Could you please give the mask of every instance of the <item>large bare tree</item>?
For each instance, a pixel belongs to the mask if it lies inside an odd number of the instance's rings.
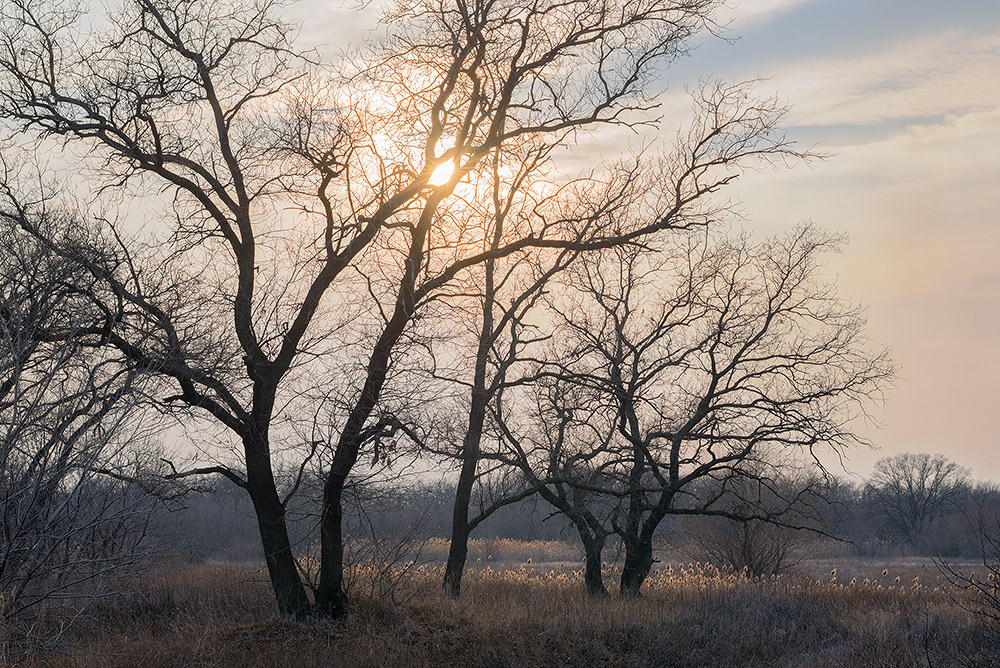
[[[822,252],[837,248],[837,240],[808,225],[789,235],[754,245],[745,237],[728,240],[689,236],[657,250],[627,245],[575,264],[562,277],[573,276],[563,290],[552,290],[551,307],[561,320],[551,354],[528,375],[554,408],[560,439],[551,439],[552,425],[518,427],[517,400],[497,404],[516,463],[537,472],[533,476],[586,491],[592,508],[594,496],[614,502],[605,531],[617,533],[626,549],[620,592],[636,595],[654,563],[653,538],[667,514],[697,514],[790,525],[813,486],[788,495],[781,486],[779,461],[822,469],[821,450],[835,451],[860,441],[849,426],[892,380],[892,366],[884,350],[872,349],[864,337],[862,311],[840,299],[818,274]],[[566,448],[568,429],[593,431],[589,447]],[[733,494],[770,499],[769,509],[758,503],[732,504]],[[572,384],[577,390],[552,393],[553,384]]]

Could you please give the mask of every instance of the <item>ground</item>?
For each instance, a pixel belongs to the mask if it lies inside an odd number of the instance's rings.
[[[368,566],[355,575],[352,616],[344,622],[294,623],[276,619],[263,570],[251,564],[164,565],[131,594],[107,599],[91,606],[64,634],[61,649],[32,654],[20,666],[164,667],[168,666],[325,667],[509,666],[734,667],[1000,666],[997,638],[970,609],[977,603],[969,594],[950,587],[931,559],[827,559],[802,562],[795,574],[759,580],[696,563],[659,563],[639,600],[587,600],[573,547],[557,543],[486,541],[475,544],[461,600],[447,599],[441,591],[441,566],[433,564],[412,567],[405,572]],[[614,585],[615,570],[609,566],[608,585]]]

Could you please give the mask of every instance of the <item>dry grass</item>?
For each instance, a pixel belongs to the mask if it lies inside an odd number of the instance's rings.
[[[813,666],[818,667],[1000,665],[992,639],[976,618],[956,604],[954,597],[964,595],[885,564],[890,572],[846,581],[841,573],[810,578],[801,576],[758,581],[697,564],[666,566],[651,576],[643,599],[592,601],[583,597],[581,575],[567,563],[563,569],[554,564],[559,552],[543,553],[536,544],[518,567],[505,567],[481,562],[470,569],[460,601],[445,599],[440,590],[441,568],[432,564],[414,567],[389,598],[358,597],[348,621],[301,624],[275,620],[264,574],[245,566],[222,564],[167,569],[147,581],[140,592],[98,604],[70,630],[62,653],[30,657],[25,666],[141,666],[306,667],[528,666]],[[358,573],[358,592],[363,590],[364,573]],[[516,546],[490,546],[495,551]]]
[[[583,550],[581,546],[568,543],[563,541],[543,540],[522,541],[518,540],[494,538],[495,539],[474,539],[469,541],[468,550],[468,564],[475,567],[489,565],[494,567],[527,564],[579,564],[583,558]],[[430,563],[444,562],[447,556],[449,547],[449,540],[438,538],[433,538],[425,542],[425,546],[421,551],[421,557]]]

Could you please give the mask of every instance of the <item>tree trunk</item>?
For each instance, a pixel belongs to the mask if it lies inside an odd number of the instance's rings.
[[[566,515],[574,525],[583,544],[585,551],[585,567],[584,571],[586,591],[591,598],[608,598],[610,595],[603,582],[602,565],[602,554],[606,539],[606,534],[599,528],[599,524],[590,512],[581,510],[579,505],[574,505],[569,502],[564,493],[557,494],[543,486],[539,491],[542,497]]]
[[[242,436],[246,459],[247,489],[255,510],[265,559],[279,612],[282,617],[297,619],[309,617],[312,613],[312,606],[301,580],[298,567],[293,555],[287,528],[285,509],[278,494],[270,459],[270,448],[268,432],[276,384],[276,380],[268,383],[258,382],[254,383],[253,422]]]
[[[446,595],[452,598],[459,597],[461,590],[461,583],[464,572],[464,568],[467,556],[467,544],[469,533],[467,522],[467,517],[461,519],[457,516],[460,511],[456,500],[455,516],[453,522],[450,547],[444,576],[443,587]]]
[[[603,582],[602,567],[602,553],[605,542],[605,537],[587,537],[581,534],[585,549],[585,584],[588,595],[592,598],[609,598],[609,593]]]
[[[325,485],[321,522],[320,580],[316,593],[316,614],[333,618],[344,618],[349,612],[349,603],[344,581],[343,490],[365,439],[365,425],[378,401],[387,377],[391,354],[416,309],[415,284],[420,271],[424,245],[437,205],[450,193],[440,190],[427,199],[418,224],[414,231],[393,314],[372,350],[367,369],[365,381],[357,401],[346,420],[335,450],[334,459]]]
[[[343,491],[357,458],[364,439],[364,425],[371,414],[386,378],[389,354],[407,319],[398,306],[396,314],[377,344],[369,364],[367,379],[358,402],[347,419],[336,449],[333,462],[325,484],[320,524],[321,531],[320,580],[316,592],[316,615],[337,619],[346,617],[349,610],[349,600],[344,585]]]
[[[634,406],[630,400],[621,408],[628,417],[627,422],[623,421],[622,431],[633,443],[632,466],[629,476],[629,503],[625,525],[625,531],[621,534],[626,550],[625,561],[620,580],[620,596],[625,597],[640,597],[640,589],[652,566],[652,534],[663,515],[655,512],[660,509],[659,504],[644,523],[641,518],[644,511],[647,507],[645,495],[642,489],[642,479],[646,469],[645,450],[642,446],[643,440],[639,437],[640,431]]]
[[[280,615],[287,618],[302,619],[311,615],[312,607],[300,578],[298,568],[292,553],[285,517],[285,512],[273,486],[270,490],[264,489],[251,490],[250,494],[255,510],[267,567]]]
[[[468,428],[463,444],[461,473],[456,490],[453,517],[451,539],[443,586],[447,596],[456,597],[460,596],[461,583],[467,556],[469,535],[471,531],[468,517],[472,489],[476,476],[476,471],[480,455],[482,434],[485,421],[486,406],[485,395],[482,386],[483,379],[477,368],[476,379],[476,386],[473,391]]]
[[[349,600],[344,584],[343,506],[342,496],[346,473],[333,470],[324,489],[324,504],[321,522],[321,566],[320,581],[316,593],[316,615],[337,619],[346,617],[349,611]]]
[[[270,463],[268,441],[264,431],[257,429],[257,436],[248,436],[243,439],[247,460],[247,489],[255,510],[265,559],[280,615],[296,619],[308,617],[313,609],[305,591],[292,551],[286,523],[285,510],[278,495]]]
[[[447,596],[456,597],[460,596],[461,583],[467,556],[470,529],[468,516],[472,489],[476,478],[489,394],[486,388],[486,372],[491,346],[495,336],[494,325],[495,286],[494,281],[495,262],[491,259],[485,263],[485,285],[481,327],[479,331],[467,430],[463,442],[461,471],[456,490],[451,539],[443,586]],[[500,217],[494,230],[493,249],[499,245],[503,225]]]
[[[640,597],[640,588],[651,570],[653,561],[651,540],[641,538],[635,541],[627,541],[625,561],[620,582],[620,589],[622,597]]]
[[[451,540],[444,578],[443,587],[447,596],[455,598],[460,595],[461,585],[468,549],[467,545],[470,532],[468,525],[468,511],[469,497],[461,498],[463,494],[463,481],[460,476],[453,517]],[[466,470],[463,463],[463,475]]]

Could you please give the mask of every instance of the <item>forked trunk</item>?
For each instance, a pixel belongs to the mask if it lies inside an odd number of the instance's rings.
[[[603,582],[602,565],[602,555],[606,540],[606,534],[598,528],[598,524],[589,512],[582,511],[577,507],[569,504],[565,497],[554,494],[549,490],[542,488],[541,495],[562,511],[574,524],[585,550],[585,560],[584,577],[587,594],[593,598],[609,598],[609,593]]]

